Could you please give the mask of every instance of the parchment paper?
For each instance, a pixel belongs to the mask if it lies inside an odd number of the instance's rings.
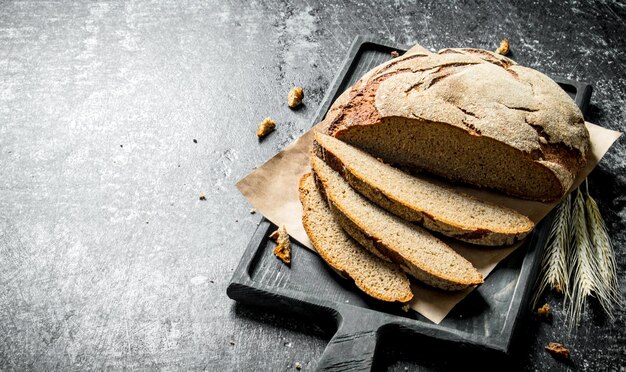
[[[302,210],[298,194],[298,183],[301,176],[310,171],[309,153],[313,140],[313,128],[257,169],[241,180],[236,185],[240,191],[256,209],[276,225],[285,225],[290,236],[309,248],[314,250],[301,223]],[[424,285],[414,283],[413,288],[414,298],[410,304],[411,308],[435,323],[440,323],[456,304],[468,295],[474,288],[458,292],[445,292],[430,288]],[[524,214],[537,223],[551,211],[559,202],[545,203],[523,200],[488,191],[457,185],[447,184],[455,189],[494,203],[512,208]],[[480,247],[448,239],[446,243],[471,262],[485,278],[496,266],[501,261],[516,249],[521,246],[522,242],[503,248]],[[591,144],[587,165],[580,173],[574,183],[573,190],[582,182],[597,164],[621,133],[609,130],[590,123],[586,123],[590,134]]]

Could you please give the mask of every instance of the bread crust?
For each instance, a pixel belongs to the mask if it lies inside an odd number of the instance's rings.
[[[484,142],[510,157],[540,173],[542,185],[538,191],[529,192],[528,189],[471,178],[472,170],[439,169],[431,164],[400,164],[424,169],[454,180],[499,190],[512,195],[530,199],[548,201],[558,199],[569,190],[578,171],[585,165],[589,146],[589,135],[579,108],[555,82],[537,71],[518,65],[510,59],[488,51],[476,49],[445,49],[435,53],[420,52],[401,56],[371,70],[333,105],[327,118],[327,133],[358,146],[355,136],[371,127],[390,122],[397,126],[413,126],[415,131],[426,130],[434,125],[444,128],[463,143],[468,143],[479,138],[490,139]],[[458,154],[469,158],[474,154],[464,153],[462,145]]]

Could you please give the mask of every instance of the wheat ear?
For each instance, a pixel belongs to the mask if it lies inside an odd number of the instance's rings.
[[[585,203],[587,218],[587,226],[590,240],[594,250],[597,267],[593,270],[598,273],[597,277],[598,281],[595,285],[595,294],[600,304],[611,320],[614,320],[614,311],[616,307],[621,305],[622,300],[617,277],[615,256],[613,247],[607,231],[606,226],[596,202],[589,194],[588,185],[586,185],[586,194]]]
[[[560,204],[557,209],[551,228],[547,245],[544,250],[541,265],[538,286],[532,301],[532,307],[535,308],[543,292],[549,287],[559,293],[563,293],[567,299],[568,295],[568,277],[567,258],[570,245],[571,229],[570,230],[571,208],[571,195],[567,195]]]
[[[585,215],[585,206],[583,194],[580,189],[577,189],[572,212],[573,226],[572,230],[573,236],[572,252],[570,260],[571,298],[569,309],[568,320],[570,324],[570,331],[574,325],[579,324],[584,308],[585,301],[587,297],[598,293],[597,283],[602,279],[598,276],[596,259],[588,232]]]

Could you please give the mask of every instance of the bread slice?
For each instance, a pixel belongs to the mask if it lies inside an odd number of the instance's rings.
[[[322,258],[334,269],[344,276],[351,278],[360,289],[372,297],[385,301],[409,302],[413,296],[407,276],[395,265],[377,258],[349,237],[340,227],[334,219],[326,202],[316,188],[313,178],[309,172],[301,178],[299,187],[300,199],[303,206],[303,225],[313,245]]]
[[[372,69],[333,105],[325,122],[329,134],[391,163],[425,170],[453,180],[502,191],[511,195],[538,200],[558,200],[569,190],[579,170],[584,167],[590,147],[589,136],[581,111],[562,88],[548,77],[532,69],[520,66],[510,59],[485,50],[469,49],[445,49],[435,53],[419,53],[402,56]]]
[[[482,275],[465,259],[444,243],[422,228],[400,218],[373,204],[355,191],[350,186],[343,178],[322,160],[313,154],[311,160],[318,187],[326,196],[332,211],[342,228],[358,242],[375,254],[384,256],[399,264],[408,273],[426,284],[446,290],[460,290],[483,282]]]
[[[429,229],[466,242],[490,246],[509,245],[525,237],[534,227],[533,222],[527,217],[511,209],[489,203],[438,185],[418,177],[414,177],[378,160],[372,156],[335,138],[319,133],[315,133],[317,153],[355,189],[374,203],[408,221],[417,223]]]

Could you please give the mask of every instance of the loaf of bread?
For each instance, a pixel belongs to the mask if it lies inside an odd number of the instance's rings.
[[[511,209],[486,202],[429,181],[423,177],[413,176],[380,161],[368,154],[333,137],[315,132],[315,149],[318,156],[322,158],[350,184],[354,189],[374,203],[407,221],[419,224],[430,230],[470,243],[490,246],[509,245],[524,238],[534,227],[533,222],[527,217]]]
[[[378,256],[395,262],[410,275],[431,286],[446,290],[460,290],[483,282],[482,276],[472,264],[443,242],[422,228],[400,218],[373,204],[355,191],[351,187],[344,179],[321,159],[312,154],[311,161],[314,175],[318,181],[318,188],[325,196],[336,220],[345,232],[370,251]]]
[[[555,82],[535,70],[518,65],[510,59],[488,51],[473,49],[445,49],[435,53],[417,51],[392,60],[370,71],[350,89],[338,98],[324,120],[327,133],[395,165],[426,170],[452,180],[497,190],[519,197],[544,201],[557,200],[569,190],[578,171],[584,166],[589,148],[589,135],[579,108]]]
[[[383,301],[408,302],[413,296],[408,278],[398,267],[375,256],[360,246],[343,231],[334,219],[326,202],[316,188],[313,178],[310,173],[303,176],[300,181],[299,190],[300,200],[303,207],[303,225],[311,241],[319,254],[332,268],[343,276],[352,279],[361,290],[373,297]]]

